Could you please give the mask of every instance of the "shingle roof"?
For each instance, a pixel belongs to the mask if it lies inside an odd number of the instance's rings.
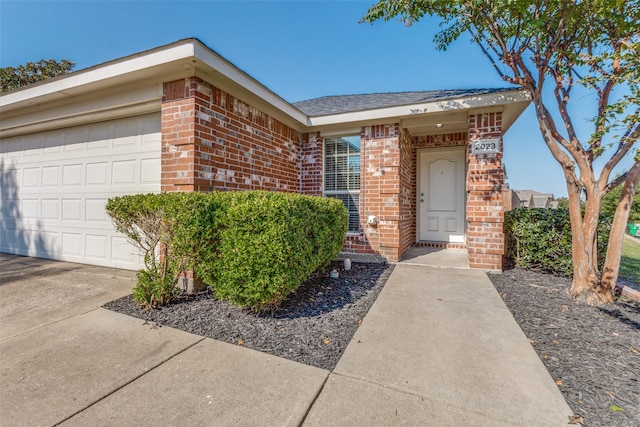
[[[415,104],[443,99],[458,98],[495,93],[517,89],[511,88],[468,89],[450,90],[442,90],[407,92],[383,93],[352,95],[327,96],[291,103],[297,108],[310,117],[344,113]]]
[[[532,196],[535,197],[543,196],[546,197],[553,199],[553,194],[549,193],[542,193],[532,190],[516,190],[516,193],[518,197],[521,201],[529,202]]]

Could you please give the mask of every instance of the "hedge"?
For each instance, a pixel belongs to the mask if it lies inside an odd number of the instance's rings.
[[[569,277],[573,275],[572,248],[571,228],[568,210],[562,209],[557,210],[536,208],[536,209],[519,208],[505,213],[504,231],[505,235],[505,252],[506,258],[512,261],[515,266],[527,269],[538,270],[550,273]],[[611,218],[601,216],[598,227],[598,258],[601,268],[606,254],[607,244],[611,227]]]
[[[181,271],[191,270],[213,290],[217,298],[228,300],[235,304],[257,310],[279,304],[315,270],[329,263],[341,250],[347,229],[348,213],[339,200],[286,193],[255,191],[241,192],[191,193],[174,193],[152,194],[117,197],[109,200],[107,210],[118,230],[126,235],[132,243],[144,252],[146,269],[139,272],[134,295],[138,303],[152,306],[164,304],[171,300],[177,292],[176,284]]]
[[[212,259],[203,258],[196,266],[196,272],[203,281],[211,286],[217,298],[228,300],[235,304],[258,310],[266,306],[278,305],[290,292],[294,290],[317,269],[326,265],[337,256],[342,247],[347,229],[348,216],[343,204],[335,199],[306,196],[295,194],[258,191],[219,193],[222,208],[217,219],[217,231],[219,240],[216,246],[217,255]]]

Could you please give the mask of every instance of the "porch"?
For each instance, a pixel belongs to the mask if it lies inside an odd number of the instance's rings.
[[[411,259],[423,261],[430,265],[442,264],[441,255],[457,250],[462,258],[453,264],[491,271],[501,270],[504,247],[502,189],[504,182],[502,155],[503,113],[499,111],[480,112],[473,114],[466,111],[462,120],[460,114],[447,114],[422,117],[420,122],[415,118],[392,125],[364,127],[361,137],[362,153],[360,203],[360,221],[362,228],[361,236],[351,236],[351,241],[366,242],[373,253],[378,253],[394,263]],[[490,142],[491,150],[478,150],[473,146],[479,142]]]

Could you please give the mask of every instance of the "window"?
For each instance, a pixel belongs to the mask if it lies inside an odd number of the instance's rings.
[[[358,232],[360,228],[359,219],[360,168],[360,135],[347,137],[333,138],[324,139],[324,192],[325,196],[338,199],[343,202],[349,213],[349,223],[348,230],[352,232]]]

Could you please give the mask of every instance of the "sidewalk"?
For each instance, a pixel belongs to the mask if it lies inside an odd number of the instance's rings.
[[[565,426],[572,413],[551,377],[499,296],[485,273],[471,270],[434,268],[402,264],[397,265],[388,282],[339,362],[307,418],[305,425],[318,426],[358,425],[509,426]]]
[[[4,426],[163,425],[357,426],[420,425],[540,425],[566,425],[571,412],[554,383],[484,273],[475,271],[399,264],[332,374],[331,372],[169,328],[156,326],[100,308],[101,304],[131,292],[133,272],[0,254],[0,424]]]

